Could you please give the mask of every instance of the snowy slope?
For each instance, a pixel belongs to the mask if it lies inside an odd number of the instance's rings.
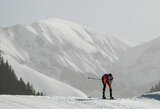
[[[123,84],[123,86],[126,86],[123,89],[129,92],[134,95],[139,94],[143,92],[147,92],[149,89],[160,81],[160,37],[149,42],[147,42],[135,47],[128,50],[127,52],[120,56],[120,60],[114,65],[114,71],[120,74],[119,77],[120,81],[121,80],[123,79],[128,81],[121,81],[121,84]]]
[[[42,91],[45,95],[49,95],[66,96],[87,96],[79,90],[76,89],[55,79],[42,74],[39,72],[27,66],[23,63],[24,60],[23,55],[20,54],[18,50],[15,46],[11,41],[6,39],[5,37],[1,36],[0,37],[0,48],[2,51],[2,55],[3,55],[5,59],[9,61],[9,65],[10,63],[14,69],[16,74],[18,77],[22,77],[25,82],[29,82],[28,81],[33,84],[33,87],[38,91]]]
[[[44,79],[38,80],[40,79],[32,79],[32,75],[39,75],[40,73],[43,78],[48,78],[45,76],[50,76],[54,81],[55,79],[64,83],[72,86],[86,93],[87,94],[101,92],[101,82],[87,80],[88,76],[100,77],[104,72],[104,68],[111,72],[112,65],[115,61],[119,59],[118,54],[126,51],[131,45],[127,42],[123,40],[118,39],[104,33],[97,32],[86,28],[77,24],[72,23],[61,19],[53,18],[49,18],[49,19],[36,22],[29,25],[16,25],[12,27],[4,28],[0,28],[0,48],[4,54],[3,54],[5,58],[9,61],[14,68],[18,76],[22,76],[25,81],[32,81],[34,86],[40,90],[46,90],[50,89],[50,91],[44,91],[48,94],[51,94],[52,90],[54,90],[54,87],[50,88],[53,84],[47,82],[43,83]],[[42,81],[43,87],[36,82]],[[49,86],[49,88],[45,88]]]
[[[15,96],[5,95],[1,95],[0,98],[0,109],[159,109],[160,107],[160,101],[154,99],[144,98],[130,98],[114,100],[103,100],[96,98],[90,99],[71,97],[50,97],[46,96],[42,97],[26,96]],[[160,93],[156,96],[159,96],[160,98]]]

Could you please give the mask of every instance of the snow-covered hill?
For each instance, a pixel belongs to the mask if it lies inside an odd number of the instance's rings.
[[[53,18],[49,18],[49,19],[36,22],[29,25],[16,25],[12,27],[4,28],[0,28],[0,48],[2,51],[4,56],[14,68],[18,77],[22,77],[26,81],[30,81],[37,90],[42,91],[48,95],[61,95],[61,91],[55,91],[55,89],[65,91],[64,94],[65,96],[68,90],[63,87],[71,88],[71,86],[78,89],[82,91],[79,95],[84,95],[82,92],[89,95],[97,92],[101,93],[101,82],[94,81],[86,79],[88,76],[101,77],[104,72],[104,68],[111,72],[112,67],[112,63],[119,59],[118,54],[125,52],[127,48],[132,47],[128,42],[116,38],[107,34],[94,31],[82,26],[61,19]],[[81,92],[74,91],[76,94]],[[70,89],[69,92],[73,92]],[[63,84],[68,84],[67,86]]]
[[[68,85],[56,80],[57,79],[52,78],[42,74],[39,72],[25,65],[20,63],[12,57],[13,56],[6,53],[3,50],[2,53],[5,57],[8,61],[9,59],[9,64],[11,64],[14,69],[17,72],[15,72],[18,77],[23,77],[23,79],[26,83],[28,81],[33,84],[34,88],[38,91],[40,91],[44,92],[45,96],[46,94],[48,95],[65,96],[86,96],[85,94],[78,90]],[[1,45],[2,43],[1,47],[6,47],[7,50],[11,50],[11,52],[15,53],[13,48],[8,44],[7,45],[7,40],[4,40],[2,37],[1,42],[2,40]],[[11,48],[8,47],[10,46]]]
[[[122,75],[118,75],[119,79],[122,80],[122,78],[127,81],[121,81],[121,84],[123,84],[124,96],[126,92],[127,91],[134,95],[149,91],[149,89],[160,81],[160,37],[149,42],[144,43],[138,46],[132,48],[123,54],[122,53],[118,62],[117,61],[115,66],[114,64],[114,71]]]
[[[40,97],[28,96],[15,96],[5,95],[1,95],[0,98],[0,109],[159,109],[160,107],[160,101],[153,99],[142,97],[144,98],[130,98],[114,100],[104,100],[96,98],[87,98],[65,97],[54,97],[44,96]],[[159,94],[158,92],[156,97],[160,97],[160,93]]]

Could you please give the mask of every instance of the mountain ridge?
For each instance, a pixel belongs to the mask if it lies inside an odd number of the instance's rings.
[[[82,91],[86,94],[96,95],[94,94],[100,95],[101,83],[94,81],[90,81],[86,78],[89,76],[94,76],[100,78],[107,68],[107,72],[112,72],[112,65],[115,61],[119,60],[118,54],[126,51],[131,45],[127,43],[112,36],[108,35],[104,33],[99,33],[74,23],[67,22],[67,24],[65,20],[55,20],[55,22],[53,18],[48,21],[43,20],[33,23],[29,25],[17,25],[12,27],[6,28],[1,28],[0,31],[1,49],[5,54],[6,59],[11,62],[16,69],[16,63],[21,66],[25,66],[26,67],[34,70],[34,71],[62,82]],[[21,74],[18,69],[18,74]],[[24,73],[23,77],[26,78]],[[23,70],[21,68],[21,73]],[[27,79],[29,80],[29,76]],[[32,84],[36,87],[36,85]]]

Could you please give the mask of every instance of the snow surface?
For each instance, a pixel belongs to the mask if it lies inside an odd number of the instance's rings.
[[[60,97],[56,96],[52,97],[46,96],[41,96],[37,97],[33,96],[18,96],[4,95],[0,95],[0,109],[159,109],[160,107],[160,101],[154,99],[144,98],[129,98],[113,100],[104,100],[96,98],[92,98],[76,97]],[[158,94],[156,95],[160,97],[160,93],[156,93]]]

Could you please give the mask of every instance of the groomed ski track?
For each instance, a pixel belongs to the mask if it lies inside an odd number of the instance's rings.
[[[96,98],[87,98],[67,97],[58,97],[40,96],[20,96],[4,95],[0,95],[0,109],[160,109],[160,101],[158,100],[146,98],[128,98],[113,100],[103,100]]]

